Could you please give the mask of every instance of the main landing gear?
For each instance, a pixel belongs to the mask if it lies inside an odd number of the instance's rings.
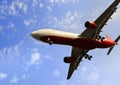
[[[91,60],[92,56],[87,54],[85,54],[84,58],[90,60]]]
[[[98,36],[96,38],[97,40],[101,40],[102,43],[103,41],[105,38],[106,37]]]

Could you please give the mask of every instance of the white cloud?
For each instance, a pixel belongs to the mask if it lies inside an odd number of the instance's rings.
[[[9,83],[16,83],[20,80],[19,79],[15,74],[12,78],[13,79],[10,79]]]
[[[49,5],[47,8],[48,8],[48,11],[52,11],[52,9]]]
[[[24,13],[27,13],[27,8],[28,10],[27,6],[28,5],[26,5],[22,2],[18,2],[17,4],[18,8],[23,10]]]
[[[23,7],[22,8],[24,13],[26,14],[27,13],[27,9],[28,9],[27,5],[23,5]]]
[[[60,29],[74,32],[78,32],[78,29],[79,31],[82,26],[80,23],[81,21],[80,22],[81,18],[80,12],[79,14],[77,11],[72,12],[70,11],[69,10],[63,18],[62,16],[59,20],[57,17],[52,17],[52,20],[50,17],[49,24],[53,24],[55,28],[60,28]]]
[[[21,14],[19,10],[22,10],[24,12],[22,13],[27,13],[28,6],[27,8],[27,5],[23,2],[25,1],[21,1],[17,0],[18,1],[12,1],[12,2],[8,4],[7,0],[4,4],[3,2],[2,5],[0,7],[0,13],[1,13],[0,17],[4,19],[6,18],[4,17],[11,15],[16,16],[20,16]],[[3,15],[3,16],[2,17],[2,15]]]
[[[7,76],[7,74],[5,73],[0,73],[0,80],[2,80],[6,78]]]
[[[15,83],[13,84],[17,83],[22,80],[27,80],[25,79],[29,78],[30,75],[23,73],[25,74],[20,75],[22,76],[13,75],[11,79],[10,78],[9,83]]]
[[[31,26],[30,25],[35,23],[37,21],[34,19],[26,19],[22,22],[27,26]]]
[[[77,3],[78,0],[72,0],[72,3]]]
[[[38,71],[40,67],[45,61],[53,61],[55,59],[53,58],[52,58],[48,55],[44,56],[40,54],[39,49],[35,48],[32,48],[28,50],[32,53],[28,56],[30,56],[28,60],[28,61],[25,62],[25,66],[24,67],[26,72],[30,67],[33,67],[34,66]]]
[[[39,68],[39,67],[42,62],[42,60],[40,56],[40,52],[39,54],[38,51],[35,50],[35,51],[31,53],[30,58],[30,59],[26,64],[25,71],[27,71],[29,67],[33,66],[37,67],[38,70]]]
[[[41,3],[39,4],[40,8],[43,8],[45,6]]]
[[[15,57],[19,56],[19,51],[20,53],[19,49],[19,45],[14,45],[16,46],[6,47],[1,50],[0,51],[0,57],[1,59],[5,59],[6,61],[6,58],[10,60],[11,60]]]
[[[11,22],[9,22],[7,28],[14,28],[16,26]]]
[[[81,75],[83,78],[84,79],[88,81],[95,82],[93,81],[98,81],[100,78],[100,72],[96,67],[92,66],[90,67],[92,68],[84,67],[83,67],[81,71]],[[89,71],[91,72],[88,72]]]
[[[43,59],[53,61],[55,59],[52,57],[49,56],[51,55],[47,55],[43,57],[45,58]]]
[[[18,15],[18,11],[16,9],[16,2],[13,1],[9,7],[8,8],[9,14],[12,15],[17,16]]]
[[[58,0],[50,0],[51,3],[58,3],[60,1]]]
[[[66,3],[66,0],[61,0],[62,3]]]
[[[27,80],[25,79],[29,78],[30,75],[25,74],[24,73],[21,77],[22,80]]]
[[[31,65],[36,64],[38,64],[40,59],[40,54],[36,52],[32,54],[31,53],[31,58],[30,63]]]
[[[28,20],[24,20],[23,23],[27,26],[28,26],[32,23]]]
[[[100,76],[98,72],[91,72],[87,78],[87,79],[91,81],[95,81],[99,79],[99,75]]]
[[[28,13],[27,12],[28,7],[27,6],[24,2],[20,1],[17,1],[12,3],[15,3],[16,10],[17,8],[21,9],[24,13]]]
[[[19,2],[18,5],[19,8],[22,8],[23,7],[23,3],[21,2]]]
[[[53,71],[53,75],[56,76],[60,76],[61,73],[60,72],[58,69],[56,69]]]
[[[75,3],[79,0],[51,0],[49,1],[53,4],[58,3],[56,4],[60,3],[62,4],[71,3]]]
[[[34,7],[38,4],[38,0],[32,0],[33,2],[32,3],[33,8]]]

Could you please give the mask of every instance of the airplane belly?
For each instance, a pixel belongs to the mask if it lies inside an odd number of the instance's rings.
[[[102,41],[93,39],[79,38],[77,39],[75,39],[73,45],[75,47],[86,49],[90,49],[99,48],[107,48],[115,45],[115,43],[113,42],[111,42],[107,40]]]
[[[95,41],[95,40],[83,38],[77,38],[79,39],[75,39],[73,45],[75,47],[86,49],[93,49],[98,47],[98,42]]]
[[[85,49],[89,49],[87,50],[98,48],[105,48],[110,47],[107,43],[106,45],[106,41],[102,42],[99,41],[94,39],[80,38],[74,38],[59,36],[44,36],[40,38],[40,40],[47,43],[52,42],[52,44],[56,44],[67,45],[74,47]]]
[[[74,47],[86,49],[93,49],[97,47],[97,43],[93,40],[84,38],[73,38],[58,36],[44,36],[39,39],[42,40],[44,42],[49,43],[50,41],[54,44],[68,45]]]
[[[40,38],[40,40],[47,43],[49,43],[49,41],[52,41],[53,44],[72,45],[72,42],[73,42],[74,38],[62,37],[61,36],[44,36]],[[48,40],[50,40],[48,41]]]

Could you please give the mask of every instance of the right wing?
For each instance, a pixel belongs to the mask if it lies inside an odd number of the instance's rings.
[[[102,14],[94,21],[97,25],[97,30],[95,36],[96,38],[97,34],[98,36],[101,31],[104,25],[106,25],[107,22],[111,17],[116,10],[117,8],[117,6],[120,2],[120,0],[115,0]]]
[[[117,8],[118,3],[119,5],[120,0],[115,0],[102,14],[102,15],[97,18],[94,22],[97,24],[97,28],[95,29],[91,29],[93,30],[90,29],[86,29],[82,34],[81,32],[81,36],[80,34],[79,37],[83,37],[93,39],[91,38],[96,38],[96,36],[98,36],[101,31],[103,27],[107,22],[110,18]],[[72,51],[71,57],[72,57],[76,60],[74,62],[70,64],[67,78],[68,80],[70,78],[74,71],[75,70],[76,70],[83,57],[89,50],[82,49],[78,48],[74,48],[73,46]]]
[[[72,50],[71,58],[72,57],[76,60],[74,62],[70,64],[68,72],[67,79],[71,79],[70,78],[72,75],[74,71],[75,70],[76,70],[79,65],[79,64],[82,60],[83,56],[90,50],[86,50],[78,48],[73,47]]]
[[[97,26],[96,28],[91,30],[92,29],[86,29],[83,33],[82,32],[80,36],[82,36],[88,38],[96,38],[96,35],[97,37],[100,33],[103,27],[111,17],[116,10],[117,8],[117,6],[120,2],[120,0],[115,0],[102,14],[94,21]]]

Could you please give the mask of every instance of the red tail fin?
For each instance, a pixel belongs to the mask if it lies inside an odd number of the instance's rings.
[[[113,41],[109,35],[106,35],[106,38],[111,41]]]

